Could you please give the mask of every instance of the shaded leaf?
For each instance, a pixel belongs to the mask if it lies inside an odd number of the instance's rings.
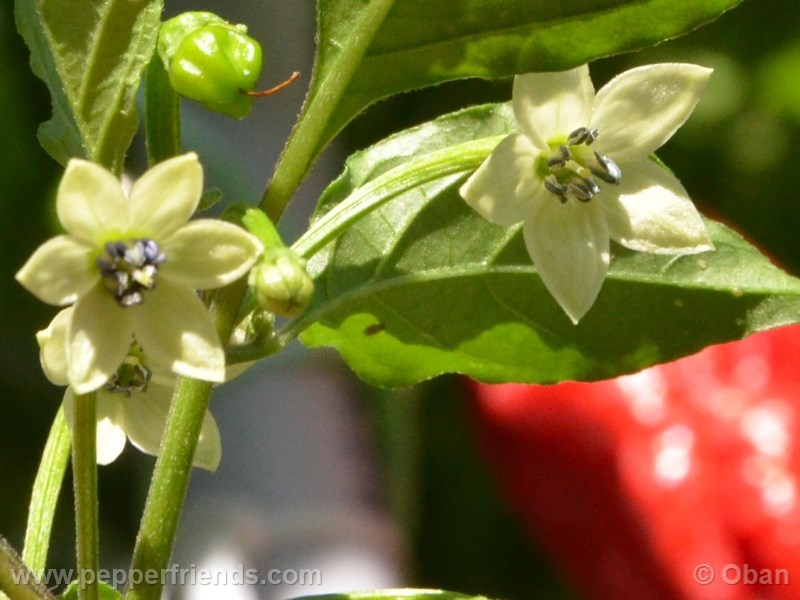
[[[87,158],[119,172],[126,152],[136,130],[138,120],[135,107],[135,97],[143,71],[155,48],[162,6],[161,0],[18,0],[16,4],[17,26],[31,51],[31,68],[47,85],[52,97],[53,117],[40,128],[39,137],[44,148],[63,165],[71,157]]]

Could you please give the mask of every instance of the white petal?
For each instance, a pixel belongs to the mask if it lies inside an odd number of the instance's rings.
[[[94,289],[78,300],[74,307],[73,315],[68,328],[66,349],[69,381],[76,393],[83,394],[93,391],[105,384],[111,376],[115,374],[129,350],[132,339],[131,309],[122,308],[102,284],[98,284]]]
[[[661,254],[691,254],[711,250],[713,246],[701,217],[680,182],[668,171],[648,159],[634,163],[626,163],[622,180],[616,190],[610,186],[605,186],[601,197],[608,224],[611,238],[626,247],[637,251]],[[612,197],[611,192],[619,193],[619,198]]]
[[[486,219],[493,223],[507,227],[522,221],[531,214],[537,194],[546,193],[542,181],[537,178],[534,171],[534,164],[538,152],[525,136],[518,134],[513,134],[501,141],[492,153],[460,188],[459,193],[470,206]]]
[[[554,199],[549,203],[543,204],[533,217],[525,222],[523,229],[526,247],[544,284],[570,318],[576,324],[592,306],[605,278],[609,262],[609,236],[602,209],[596,199],[586,203],[579,203],[572,199],[564,204]]]
[[[127,228],[129,216],[128,204],[119,179],[104,168],[94,163],[78,159],[71,159],[68,164],[58,189],[56,203],[57,213],[60,221],[68,232],[89,242],[96,243],[101,242],[105,232],[123,231]]]
[[[515,77],[512,95],[512,100],[515,116],[521,130],[538,148],[545,149],[553,137],[559,135],[565,136],[581,126],[588,126],[591,117],[594,100],[594,90],[589,74],[588,66],[584,65],[568,71],[547,73],[531,73]]]
[[[97,395],[97,464],[104,465],[113,462],[121,453],[124,448],[126,440],[126,433],[124,429],[124,423],[121,413],[121,407],[119,403],[118,394],[112,394],[101,391]]]
[[[120,402],[125,430],[132,444],[145,453],[157,456],[170,405],[173,387],[151,384],[145,392],[132,392],[129,398],[120,397]]]
[[[196,451],[193,462],[194,466],[200,467],[212,472],[216,470],[221,460],[221,437],[215,420],[210,411],[206,411]]]
[[[225,376],[225,359],[223,349],[208,311],[196,295],[185,288],[162,278],[155,289],[148,293],[143,304],[136,306],[132,312],[134,323],[134,335],[150,359],[167,366],[175,373],[207,381],[222,382]]]
[[[74,303],[78,297],[84,294],[98,282],[100,277],[98,269],[92,269],[92,255],[95,250],[93,246],[78,238],[66,235],[61,235],[50,239],[38,248],[16,275],[16,279],[29,291],[45,303],[62,306]]]
[[[157,164],[136,181],[131,190],[130,197],[131,226],[139,235],[152,237],[158,240],[166,237],[188,221],[196,209],[202,193],[203,179],[203,171],[196,154],[188,153]]]
[[[645,157],[663,145],[688,118],[696,105],[713,70],[691,64],[667,63],[640,67],[626,71],[613,79],[598,92],[591,126],[598,128],[600,133],[596,144],[597,150],[619,162]]]
[[[126,442],[126,434],[122,427],[117,405],[113,397],[100,391],[97,395],[97,418],[96,443],[97,463],[103,465],[113,462],[123,450]],[[73,418],[75,397],[74,392],[68,388],[65,394],[63,402],[63,409],[70,432],[74,435],[74,422]]]
[[[182,227],[162,243],[161,250],[168,259],[159,270],[159,275],[167,278],[176,283],[195,289],[212,289],[228,284],[244,275],[252,267],[263,248],[259,240],[238,226],[217,220],[206,219],[194,221]]]
[[[141,451],[154,456],[158,455],[172,397],[172,386],[151,385],[146,392],[133,392],[130,398],[121,398],[121,403],[125,430],[132,444]],[[207,410],[201,429],[200,437],[192,465],[212,471],[216,470],[221,456],[221,445],[219,433],[212,415]]]
[[[67,373],[66,344],[68,326],[74,309],[70,307],[59,312],[54,318],[46,329],[37,332],[36,338],[40,348],[40,362],[47,378],[56,385],[68,385],[69,381]]]

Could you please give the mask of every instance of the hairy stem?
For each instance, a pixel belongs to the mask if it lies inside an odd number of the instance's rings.
[[[190,477],[195,450],[212,391],[212,383],[181,377],[177,383],[146,502],[141,524],[134,550],[131,571],[138,573],[163,573],[168,566]],[[125,598],[139,600],[160,600],[164,581],[160,576],[155,578],[136,578],[137,586],[131,582]]]
[[[73,472],[76,519],[77,557],[79,590],[79,600],[98,600],[97,576],[99,569],[99,550],[96,445],[96,395],[92,393],[75,397],[73,419],[73,442],[72,446]]]
[[[336,57],[326,68],[326,76],[313,84],[300,118],[294,128],[276,168],[274,175],[262,199],[260,207],[274,223],[278,222],[294,192],[306,176],[325,143],[323,136],[330,118],[344,94],[372,40],[395,0],[373,0],[366,4],[353,24],[350,37],[341,44],[341,48]]]
[[[24,563],[16,552],[4,538],[0,537],[0,598],[8,598],[12,600],[51,600],[55,598],[39,580],[40,575],[32,572]]]
[[[70,455],[71,439],[62,407],[58,411],[49,433],[40,464],[33,486],[23,552],[23,560],[34,573],[40,576],[44,573],[56,507]]]

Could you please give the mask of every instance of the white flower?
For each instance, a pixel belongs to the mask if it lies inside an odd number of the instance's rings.
[[[524,241],[543,283],[575,324],[580,320],[594,303],[606,275],[610,259],[609,238],[630,249],[649,253],[683,255],[714,249],[701,218],[677,178],[649,158],[690,116],[710,76],[712,70],[691,64],[658,64],[631,69],[614,78],[595,95],[587,65],[565,72],[520,75],[515,77],[512,104],[520,132],[506,137],[459,191],[467,203],[487,220],[506,227],[523,221]]]
[[[161,370],[134,346],[112,378],[97,390],[97,463],[104,465],[114,461],[123,450],[127,437],[138,450],[157,456],[176,379],[167,369]],[[42,366],[49,379],[56,385],[68,385],[66,351],[67,333],[74,309],[70,307],[58,313],[48,328],[37,333]],[[212,471],[217,469],[221,455],[220,435],[213,416],[207,411],[202,426],[193,465]],[[76,393],[68,387],[64,397],[64,409],[69,426],[72,431],[73,404],[77,398]]]
[[[45,302],[60,306],[75,304],[66,334],[66,358],[68,382],[77,394],[88,393],[107,383],[129,351],[133,336],[153,360],[168,366],[174,373],[214,382],[225,380],[224,352],[208,311],[193,290],[221,287],[239,278],[251,268],[262,248],[259,240],[237,226],[217,220],[188,221],[198,206],[203,186],[202,169],[195,154],[191,153],[162,162],[145,173],[133,186],[128,199],[115,176],[95,163],[74,159],[69,162],[59,187],[56,202],[58,216],[67,233],[51,239],[39,247],[15,277],[30,291]]]

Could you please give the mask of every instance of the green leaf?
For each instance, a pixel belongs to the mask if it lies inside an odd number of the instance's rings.
[[[44,148],[63,165],[70,157],[80,157],[95,161],[117,172],[121,170],[124,156],[136,130],[138,120],[135,107],[136,94],[143,71],[155,49],[162,5],[160,0],[16,0],[16,24],[31,51],[31,68],[47,85],[52,96],[53,118],[40,127],[39,138]]]
[[[318,151],[351,119],[375,101],[405,91],[468,77],[501,78],[524,72],[565,70],[605,56],[646,47],[690,31],[712,20],[742,0],[571,0],[560,2],[549,0],[451,0],[445,3],[426,0],[395,0],[352,77],[318,147]],[[363,0],[318,0],[320,36],[315,80],[312,86],[310,98],[323,91],[340,73],[341,66],[338,61],[353,33],[353,24],[364,5]]]
[[[288,326],[287,335],[304,330],[300,339],[309,346],[334,346],[361,377],[376,385],[404,386],[447,372],[458,372],[489,382],[515,381],[536,383],[607,378],[695,352],[706,345],[738,339],[750,333],[800,320],[800,281],[779,270],[737,234],[710,220],[707,225],[717,251],[678,258],[635,253],[614,245],[611,269],[597,302],[578,326],[573,325],[543,286],[526,251],[519,226],[508,229],[487,222],[465,204],[456,191],[470,171],[454,172],[442,167],[443,175],[414,182],[409,173],[406,191],[397,193],[359,221],[310,260],[309,269],[315,277],[317,295],[306,313]],[[366,185],[454,146],[514,131],[515,125],[509,104],[478,107],[456,113],[392,137],[349,159],[345,173],[324,193],[311,233],[330,211]]]

